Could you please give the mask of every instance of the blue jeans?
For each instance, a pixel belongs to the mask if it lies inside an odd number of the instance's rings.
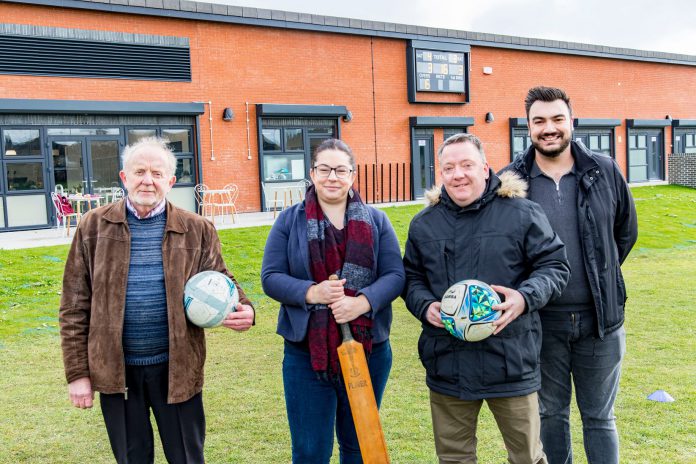
[[[604,339],[595,338],[592,311],[569,312],[553,311],[541,311],[543,335],[541,358],[542,388],[539,393],[542,441],[549,464],[572,464],[572,450],[569,417],[572,388],[571,379],[575,388],[577,405],[582,419],[584,444],[588,464],[619,464],[619,444],[613,407],[619,386],[621,362],[625,352],[625,331],[623,327],[605,335]]]
[[[329,381],[320,380],[311,367],[309,352],[286,342],[284,351],[283,376],[286,406],[292,442],[292,461],[296,464],[329,464],[333,449],[334,425],[339,446],[340,464],[359,464],[363,462],[360,451],[347,395],[342,381],[335,384]],[[368,364],[377,404],[380,405],[392,363],[392,353],[389,340],[374,345]]]

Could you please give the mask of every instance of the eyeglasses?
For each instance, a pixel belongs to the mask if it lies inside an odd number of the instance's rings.
[[[327,165],[321,164],[314,167],[315,173],[321,178],[328,178],[333,170],[337,178],[340,179],[345,179],[349,177],[353,170],[345,166],[341,166],[333,168]]]

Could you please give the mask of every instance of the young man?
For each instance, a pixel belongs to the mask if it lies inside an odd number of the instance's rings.
[[[440,463],[476,463],[476,420],[484,398],[495,417],[507,448],[509,462],[515,464],[546,463],[539,435],[538,391],[541,381],[538,361],[541,339],[538,311],[550,298],[560,295],[570,275],[563,244],[551,227],[540,207],[524,198],[524,182],[512,174],[498,178],[488,167],[480,140],[470,134],[457,134],[446,140],[438,152],[443,187],[431,192],[431,204],[411,220],[404,259],[406,285],[403,295],[407,307],[422,323],[422,333],[418,344],[420,358],[426,370],[426,382],[429,388],[435,444]],[[465,342],[454,337],[445,330],[440,317],[441,297],[450,286],[464,279],[477,279],[490,284],[505,300],[493,308],[502,311],[493,336],[478,342]]]
[[[625,351],[624,310],[626,291],[620,267],[637,239],[637,221],[634,203],[627,185],[615,161],[603,155],[591,152],[581,144],[572,141],[572,113],[570,100],[562,89],[548,87],[536,87],[529,90],[525,102],[532,147],[505,169],[517,173],[526,179],[529,185],[529,198],[540,205],[566,246],[571,269],[571,278],[564,292],[540,312],[543,331],[541,362],[542,388],[539,395],[540,403],[542,439],[550,464],[572,464],[572,453],[569,420],[572,378],[583,423],[584,445],[588,461],[594,463],[618,464],[619,460],[618,437],[614,420],[613,405],[618,390],[621,362]]]
[[[123,170],[119,175],[129,195],[124,200],[96,209],[83,217],[75,236],[66,262],[60,311],[60,326],[65,369],[71,402],[78,408],[91,408],[95,391],[99,391],[101,408],[114,455],[118,463],[150,463],[154,461],[154,448],[150,409],[154,412],[167,461],[171,463],[204,463],[205,421],[201,394],[205,356],[205,340],[203,330],[187,322],[183,306],[184,285],[194,274],[207,270],[222,272],[233,278],[225,267],[216,231],[209,221],[174,206],[164,198],[175,182],[176,159],[164,140],[149,138],[127,147],[123,153]],[[254,310],[236,282],[241,302],[222,324],[239,332],[248,330],[254,322]]]

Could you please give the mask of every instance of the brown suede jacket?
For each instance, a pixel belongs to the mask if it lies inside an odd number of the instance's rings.
[[[126,392],[125,367],[122,343],[122,336],[130,252],[130,233],[126,217],[126,204],[123,200],[89,212],[83,217],[76,233],[66,262],[59,316],[65,371],[68,383],[85,376],[90,378],[93,390],[109,394]],[[176,207],[168,201],[166,207],[167,218],[162,250],[168,311],[169,345],[169,380],[168,403],[184,402],[202,390],[206,352],[204,330],[187,322],[183,305],[184,285],[191,276],[206,270],[220,271],[234,280],[243,304],[251,304],[238,284],[226,267],[221,254],[221,246],[214,226],[202,217]]]

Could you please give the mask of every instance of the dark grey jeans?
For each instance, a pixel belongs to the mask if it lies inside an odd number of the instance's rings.
[[[541,421],[541,439],[550,464],[572,464],[572,453],[569,417],[572,390],[571,381],[575,387],[576,399],[582,420],[584,444],[588,464],[619,464],[619,444],[613,407],[619,386],[621,364],[625,351],[625,331],[623,327],[606,335],[603,340],[594,337],[593,318],[591,311],[571,312],[541,311],[543,335],[541,358],[542,388],[539,393],[539,401]]]

